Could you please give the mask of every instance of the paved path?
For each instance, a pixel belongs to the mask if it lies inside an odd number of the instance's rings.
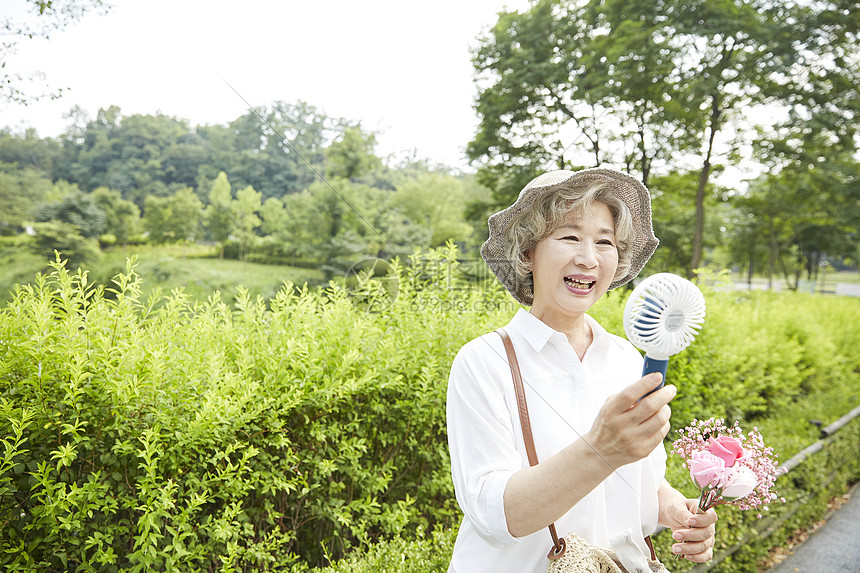
[[[794,548],[793,554],[767,573],[860,573],[860,489],[856,485],[851,491],[850,499],[828,519],[826,523],[809,537],[807,541]]]

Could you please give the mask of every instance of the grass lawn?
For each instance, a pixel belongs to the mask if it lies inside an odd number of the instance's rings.
[[[287,280],[299,286],[304,284],[317,285],[323,281],[323,273],[318,270],[275,265],[265,265],[217,258],[214,247],[199,245],[168,245],[119,247],[106,250],[100,261],[89,266],[90,277],[94,282],[109,284],[112,278],[125,270],[127,258],[137,255],[136,271],[143,279],[143,299],[159,287],[165,294],[177,288],[182,288],[194,298],[204,300],[215,291],[220,292],[221,299],[229,304],[233,302],[240,286],[248,289],[252,296],[273,297]],[[0,305],[10,300],[16,284],[32,283],[35,274],[48,268],[46,261],[31,253],[19,243],[4,241],[0,246]]]

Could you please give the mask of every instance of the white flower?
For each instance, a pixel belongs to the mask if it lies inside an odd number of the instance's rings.
[[[742,498],[753,492],[758,483],[755,473],[745,466],[736,466],[732,468],[727,468],[721,479],[721,483],[722,489],[721,493],[723,498],[727,500],[732,500]]]

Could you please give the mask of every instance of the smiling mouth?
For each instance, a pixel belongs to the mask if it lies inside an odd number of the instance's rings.
[[[583,281],[569,277],[564,277],[564,280],[567,285],[575,289],[580,290],[587,290],[593,287],[596,281]]]

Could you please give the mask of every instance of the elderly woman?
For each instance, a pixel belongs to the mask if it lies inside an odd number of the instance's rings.
[[[658,373],[641,377],[643,358],[629,342],[608,332],[585,312],[608,290],[632,281],[653,253],[658,242],[652,231],[650,199],[647,189],[632,177],[609,169],[554,171],[539,176],[525,187],[513,205],[489,218],[490,235],[481,252],[494,274],[517,300],[531,309],[520,309],[503,331],[509,335],[521,373],[538,462],[530,467],[523,436],[511,368],[501,336],[489,332],[463,346],[453,363],[449,380],[447,411],[452,470],[457,499],[464,514],[449,570],[458,573],[547,571],[547,551],[554,543],[544,529],[554,523],[561,537],[573,532],[587,542],[628,556],[624,564],[630,569],[651,553],[646,539],[660,524],[673,530],[673,551],[691,561],[704,563],[713,556],[715,512],[696,514],[697,500],[687,499],[664,480],[666,455],[662,442],[669,429],[670,407],[677,390],[670,384],[642,398],[662,382]]]

